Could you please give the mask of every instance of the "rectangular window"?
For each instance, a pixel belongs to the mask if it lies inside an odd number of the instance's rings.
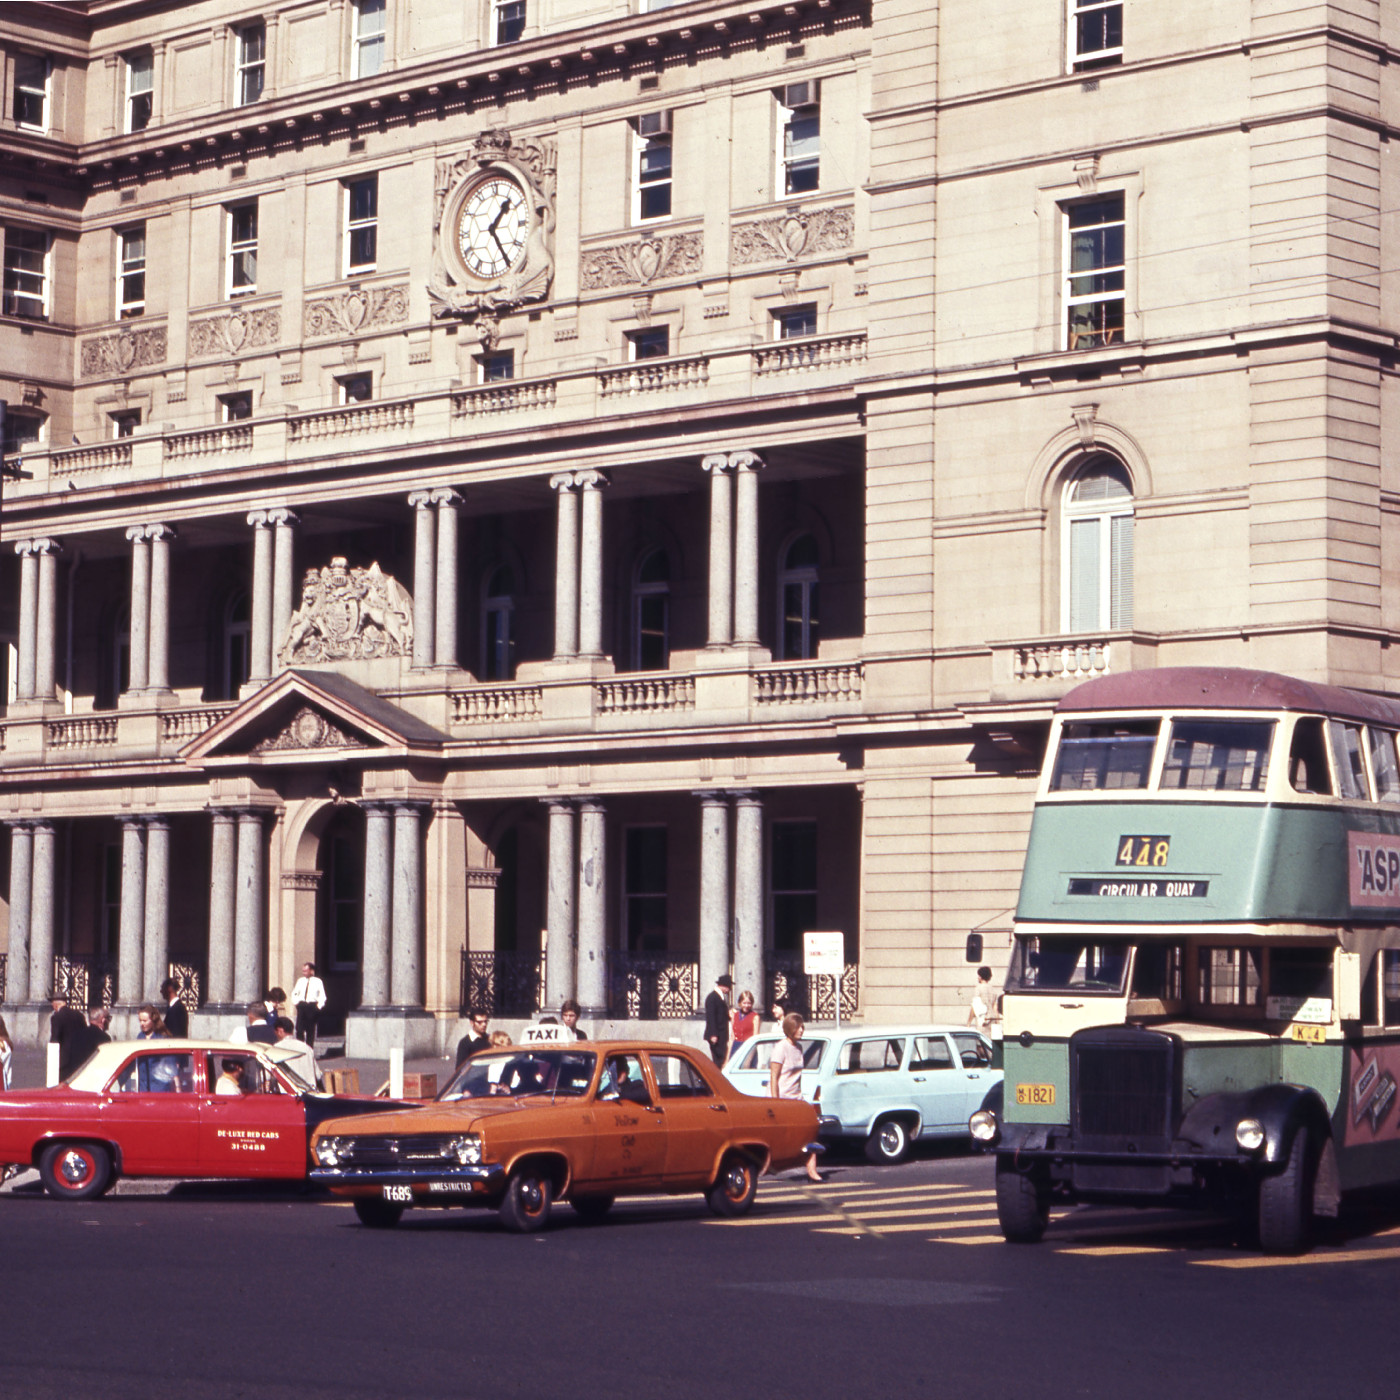
[[[1333,765],[1337,773],[1338,793],[1343,799],[1369,801],[1366,770],[1362,747],[1361,731],[1359,726],[1333,719],[1328,721],[1328,731],[1332,752]]]
[[[127,55],[124,60],[126,80],[125,117],[125,130],[129,133],[145,130],[150,123],[153,111],[153,88],[154,62],[152,53],[146,52]]]
[[[1049,787],[1053,791],[1140,789],[1147,787],[1159,725],[1156,720],[1118,723],[1065,723],[1062,728],[1059,747]]]
[[[376,75],[382,68],[386,43],[385,20],[385,0],[356,0],[354,11],[354,29],[352,75],[357,78],[365,78]]]
[[[1122,0],[1070,0],[1069,27],[1069,59],[1071,72],[1083,72],[1121,64],[1123,60],[1122,43]]]
[[[263,94],[266,59],[266,25],[260,21],[237,29],[235,37],[235,106],[243,106],[257,102]]]
[[[670,354],[669,339],[669,326],[658,326],[626,333],[629,360],[634,361],[666,357]]]
[[[773,909],[772,925],[774,951],[782,953],[801,952],[803,933],[818,927],[817,890],[818,866],[817,823],[803,821],[773,822],[771,830],[771,854],[770,875]]]
[[[634,140],[633,221],[640,222],[671,217],[672,209],[673,177],[671,131],[671,114],[668,110],[644,114],[638,118]]]
[[[492,23],[493,43],[497,46],[513,43],[519,40],[522,36],[526,21],[526,0],[493,0],[492,11]]]
[[[227,423],[239,422],[252,417],[252,395],[250,391],[244,391],[219,396],[220,416],[221,421]]]
[[[340,404],[347,405],[369,401],[372,397],[372,375],[367,373],[339,377],[337,381]]]
[[[0,441],[0,453],[7,457],[23,453],[28,447],[41,445],[45,420],[42,416],[8,410],[3,416],[3,437]]]
[[[625,834],[625,932],[627,949],[634,952],[666,951],[668,937],[667,891],[668,887],[668,829],[663,826],[628,827]]]
[[[141,410],[135,409],[109,414],[112,431],[112,436],[117,439],[128,438],[134,435],[141,422]]]
[[[1367,741],[1371,759],[1371,775],[1377,802],[1400,803],[1400,767],[1397,763],[1396,736],[1393,732],[1367,727]]]
[[[817,334],[817,310],[815,304],[799,305],[772,312],[773,331],[775,339],[783,340],[811,336]]]
[[[1207,1006],[1257,1006],[1260,998],[1261,972],[1261,955],[1259,949],[1246,947],[1202,947],[1198,954],[1198,1000]]]
[[[49,294],[50,236],[46,231],[10,227],[4,230],[3,295],[3,311],[6,315],[38,320],[47,319],[49,312]]]
[[[880,1037],[866,1040],[848,1041],[840,1050],[837,1062],[837,1074],[898,1070],[902,1064],[906,1039]],[[924,1037],[916,1041],[916,1055],[933,1043],[941,1047],[942,1062],[951,1068],[951,1055],[945,1040]]]
[[[1175,720],[1172,724],[1167,753],[1160,782],[1160,790],[1259,791],[1263,789],[1274,728],[1274,722]]]
[[[1066,348],[1071,350],[1092,348],[1124,341],[1125,277],[1125,231],[1124,194],[1118,193],[1065,206],[1065,272]]]
[[[227,295],[231,298],[256,293],[257,284],[258,205],[254,202],[231,207],[227,210],[229,231]]]
[[[481,355],[478,359],[479,375],[479,382],[483,384],[513,379],[515,377],[514,352],[510,349]]]
[[[345,224],[343,244],[345,251],[345,275],[369,271],[375,269],[377,258],[377,205],[378,179],[375,175],[347,183],[345,187]]]
[[[815,79],[810,81],[788,84],[781,90],[779,111],[780,143],[779,155],[780,175],[779,187],[784,196],[815,191],[819,188],[820,158],[820,121],[819,84]]]
[[[49,106],[49,87],[52,69],[50,60],[45,56],[17,53],[14,62],[14,88],[13,119],[19,127],[45,132],[48,128]]]
[[[118,232],[119,252],[119,263],[117,279],[117,308],[119,318],[126,319],[141,316],[145,310],[146,244],[145,224]]]

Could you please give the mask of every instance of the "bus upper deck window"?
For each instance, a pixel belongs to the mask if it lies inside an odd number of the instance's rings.
[[[1199,989],[1198,1000],[1206,1006],[1257,1006],[1259,1002],[1261,978],[1260,953],[1256,947],[1202,947],[1198,954]]]
[[[1327,762],[1322,719],[1307,717],[1296,722],[1290,747],[1289,766],[1289,781],[1295,791],[1317,795],[1331,796],[1332,789]]]
[[[1334,719],[1328,721],[1328,730],[1340,796],[1345,799],[1365,800],[1369,798],[1360,727]]]
[[[1258,791],[1263,788],[1274,725],[1272,721],[1179,720],[1173,722],[1170,742],[1161,780],[1162,789],[1237,791]]]
[[[1168,1001],[1181,1001],[1183,994],[1184,946],[1179,943],[1154,942],[1144,941],[1137,946],[1133,969],[1132,994],[1134,998]]]
[[[1148,781],[1159,722],[1152,720],[1120,723],[1067,723],[1063,725],[1050,786],[1053,791],[1073,791],[1146,788]]]
[[[1388,803],[1400,803],[1400,768],[1397,764],[1396,737],[1394,733],[1372,727],[1367,727],[1367,739],[1371,760],[1371,772],[1377,801]]]

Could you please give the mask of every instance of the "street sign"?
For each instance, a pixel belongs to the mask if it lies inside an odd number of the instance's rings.
[[[804,934],[804,972],[806,976],[828,975],[840,978],[844,970],[844,934],[840,931],[809,931]]]

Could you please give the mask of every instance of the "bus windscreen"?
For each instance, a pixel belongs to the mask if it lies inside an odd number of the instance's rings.
[[[1163,790],[1176,789],[1226,791],[1260,791],[1264,785],[1274,723],[1225,720],[1178,720],[1173,722],[1160,785]]]
[[[1070,935],[1023,937],[1017,940],[1006,984],[1008,992],[1067,992],[1123,995],[1131,945],[1128,939],[1092,939]]]
[[[1050,788],[1055,791],[1138,789],[1147,787],[1159,720],[1118,723],[1066,723],[1062,728]]]

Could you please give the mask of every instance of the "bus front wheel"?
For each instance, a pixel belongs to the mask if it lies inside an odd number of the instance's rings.
[[[1282,1171],[1263,1178],[1259,1183],[1258,1202],[1258,1226],[1261,1249],[1270,1254],[1299,1254],[1308,1247],[1312,1217],[1312,1173],[1316,1157],[1312,1147],[1311,1135],[1306,1128],[1299,1128],[1295,1134],[1286,1165]]]
[[[1049,1214],[1049,1188],[1040,1173],[1017,1170],[1013,1163],[1005,1157],[998,1157],[996,1171],[996,1197],[999,1222],[1004,1238],[1011,1243],[1034,1243],[1040,1241],[1046,1230]]]

